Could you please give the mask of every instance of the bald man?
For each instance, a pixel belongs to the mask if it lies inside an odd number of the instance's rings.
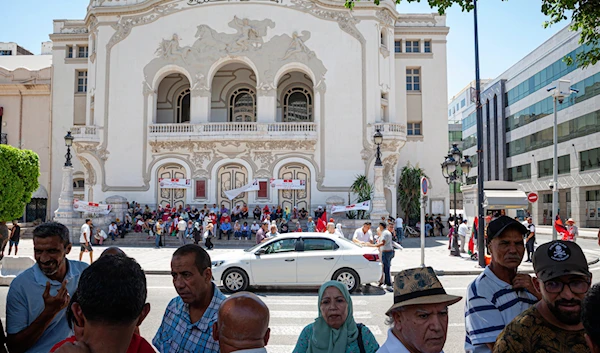
[[[221,353],[241,352],[248,353],[267,353],[266,347],[270,336],[269,321],[269,310],[262,300],[253,293],[245,292],[239,292],[231,296],[222,303],[218,313],[218,320],[214,323],[213,330],[213,336],[214,340],[219,342]]]

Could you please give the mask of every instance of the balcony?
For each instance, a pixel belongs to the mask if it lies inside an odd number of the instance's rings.
[[[317,123],[311,123],[290,122],[280,123],[260,123],[248,122],[246,123],[216,123],[194,124],[156,124],[150,125],[148,131],[149,137],[155,140],[166,141],[188,140],[203,141],[242,140],[246,141],[293,140],[317,140]]]
[[[376,123],[372,125],[372,130],[370,136],[373,136],[378,129],[382,133],[385,140],[399,140],[406,141],[406,126],[402,124],[392,123]]]
[[[75,126],[71,128],[72,135],[74,138],[74,142],[100,142],[99,128],[95,126]]]
[[[0,144],[8,144],[7,139],[7,133],[1,133],[0,136]]]

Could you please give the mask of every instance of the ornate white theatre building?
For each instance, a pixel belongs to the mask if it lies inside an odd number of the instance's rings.
[[[448,137],[446,118],[447,82],[445,17],[436,14],[402,15],[396,12],[393,2],[386,0],[379,6],[367,1],[358,2],[353,12],[344,8],[342,1],[288,0],[213,1],[209,0],[92,0],[85,20],[55,20],[53,42],[52,149],[55,161],[61,161],[65,152],[63,137],[69,129],[74,133],[75,174],[76,194],[95,203],[116,195],[144,204],[222,204],[231,205],[224,192],[258,179],[262,190],[240,194],[233,203],[295,205],[312,209],[329,201],[347,202],[349,187],[359,174],[366,174],[373,181],[375,155],[374,134],[379,128],[383,135],[382,155],[387,209],[395,216],[397,180],[400,169],[408,163],[419,164],[431,179],[431,201],[440,212],[447,212],[448,187],[441,175],[440,163],[447,153]],[[273,190],[268,182],[271,178],[305,180],[306,189],[290,191]],[[61,163],[54,163],[50,208],[56,209],[61,189]],[[168,189],[159,187],[160,178],[191,179],[190,189]]]

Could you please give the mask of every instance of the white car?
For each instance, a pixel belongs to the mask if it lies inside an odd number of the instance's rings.
[[[379,281],[382,271],[382,267],[377,249],[372,247],[362,247],[345,238],[329,236],[323,233],[289,233],[268,239],[262,243],[248,249],[217,255],[212,258],[212,267],[213,277],[217,285],[222,284],[226,292],[236,292],[246,290],[248,286],[319,286],[330,280],[337,280],[344,283],[351,292],[357,289],[359,285]]]

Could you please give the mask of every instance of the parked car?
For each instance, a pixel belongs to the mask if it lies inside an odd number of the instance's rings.
[[[262,243],[248,249],[214,256],[212,260],[213,277],[217,285],[222,284],[226,292],[233,292],[244,291],[250,286],[319,286],[330,280],[337,280],[344,283],[351,292],[356,290],[360,285],[379,281],[381,274],[382,268],[377,249],[370,247],[362,247],[345,238],[329,236],[323,233],[291,233],[268,239]]]

